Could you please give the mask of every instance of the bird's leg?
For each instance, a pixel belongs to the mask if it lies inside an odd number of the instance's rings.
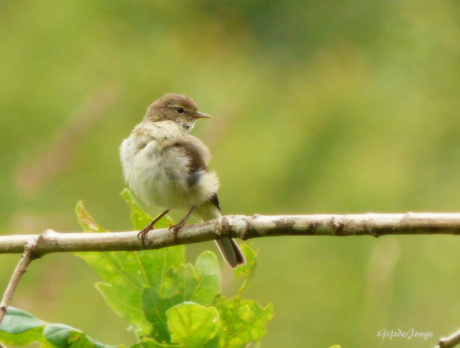
[[[177,241],[177,234],[180,228],[182,228],[185,224],[188,219],[196,208],[198,206],[194,205],[183,219],[177,224],[169,228],[169,231],[174,233],[174,239],[176,243]]]
[[[144,229],[139,232],[137,236],[140,241],[141,239],[142,246],[145,247],[145,237],[148,232],[153,229],[156,222],[157,222],[165,215],[171,210],[169,209],[162,213],[145,227]]]

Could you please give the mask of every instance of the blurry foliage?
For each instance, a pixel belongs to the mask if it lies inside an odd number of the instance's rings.
[[[75,200],[84,199],[105,226],[112,230],[129,229],[124,207],[117,197],[123,185],[117,149],[152,101],[167,92],[187,93],[203,110],[215,118],[198,123],[193,132],[208,144],[214,157],[210,165],[221,178],[220,200],[225,213],[332,213],[414,211],[458,211],[460,204],[460,129],[458,119],[460,112],[460,3],[450,0],[431,2],[407,1],[285,2],[270,1],[173,2],[155,1],[83,1],[68,3],[55,1],[2,1],[0,7],[0,151],[2,155],[0,216],[3,233],[37,233],[46,228],[77,230],[72,213]],[[455,329],[460,321],[458,266],[460,256],[456,237],[419,237],[334,239],[308,238],[261,239],[256,241],[261,251],[259,272],[252,290],[280,309],[271,324],[266,346],[330,346],[336,342],[348,346],[384,344],[375,337],[383,327],[431,330],[437,338]],[[83,318],[75,313],[60,314],[61,301],[82,302],[76,289],[95,277],[64,256],[53,255],[41,260],[15,297],[16,305],[86,330],[85,325],[93,329],[92,337],[108,342],[95,318],[111,316],[98,304]],[[44,161],[62,134],[88,100],[101,105],[111,100],[69,150],[65,163]],[[57,169],[31,189],[25,182],[29,173],[40,173],[50,166]],[[392,341],[392,345],[407,347],[407,341]],[[12,270],[5,266],[0,272],[6,278]],[[201,247],[187,247],[193,255],[199,253]],[[55,280],[45,282],[52,268]],[[29,301],[31,293],[43,301]],[[109,92],[110,98],[98,93],[101,89]],[[114,330],[114,335],[124,336],[122,330]],[[95,293],[90,300],[100,304]],[[121,328],[114,318],[110,325]],[[114,336],[113,345],[122,339]]]

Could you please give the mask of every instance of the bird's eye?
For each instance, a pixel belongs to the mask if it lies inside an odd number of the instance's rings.
[[[184,109],[181,107],[177,107],[176,110],[178,113],[184,113]]]

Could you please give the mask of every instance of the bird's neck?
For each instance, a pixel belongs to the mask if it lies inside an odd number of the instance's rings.
[[[179,127],[183,128],[186,133],[188,133],[192,130],[194,126],[194,122],[190,122],[184,121],[179,120],[177,123],[178,123]]]
[[[160,129],[163,132],[174,133],[178,135],[181,134],[188,134],[193,127],[195,123],[188,123],[181,120],[160,120],[156,121],[148,120],[144,120],[143,124],[152,127]]]
[[[158,122],[171,122],[176,124],[180,129],[180,130],[184,131],[188,133],[193,129],[195,122],[195,120],[183,117],[173,118],[166,118],[165,116],[158,113],[152,112],[147,112],[146,116],[144,118],[144,122],[150,122],[154,124]]]

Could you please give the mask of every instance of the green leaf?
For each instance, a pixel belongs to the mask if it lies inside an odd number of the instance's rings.
[[[133,228],[137,230],[141,230],[149,224],[153,219],[153,218],[142,209],[141,205],[137,202],[132,194],[129,190],[125,188],[122,193],[123,198],[124,198],[131,210],[130,217]],[[166,215],[159,220],[155,225],[155,228],[166,228],[170,226],[174,225],[174,221]]]
[[[227,347],[240,347],[250,342],[259,341],[262,337],[266,335],[266,331],[265,327],[268,322],[273,316],[273,306],[270,304],[265,307],[262,307],[254,301],[250,300],[241,300],[238,298],[231,299],[219,302],[218,307],[222,324],[219,330],[220,345]]]
[[[95,222],[95,221],[85,208],[82,201],[78,201],[80,202],[77,202],[76,211],[77,218],[81,226],[85,232],[103,232],[107,231]]]
[[[143,309],[146,317],[153,325],[153,329],[151,335],[156,341],[161,343],[164,342],[169,343],[171,340],[167,327],[166,318],[166,311],[177,304],[181,302],[181,296],[178,294],[172,297],[162,298],[153,286],[145,289],[142,298]]]
[[[48,324],[43,331],[44,337],[55,346],[64,348],[68,347],[77,348],[92,348],[96,347],[100,348],[117,347],[122,347],[120,346],[111,346],[102,344],[90,338],[84,333],[79,330],[73,328],[69,326],[61,324]]]
[[[257,256],[258,256],[256,251],[252,248],[252,243],[241,243],[240,246],[245,256],[246,260],[246,264],[235,268],[234,271],[234,276],[237,277],[244,277],[248,278],[254,273],[256,266]]]
[[[99,275],[105,283],[98,283],[97,288],[103,295],[107,303],[120,315],[136,327],[141,335],[150,333],[151,325],[144,316],[141,299],[144,288],[152,286],[164,297],[173,294],[177,291],[171,288],[172,279],[168,275],[171,268],[179,268],[185,261],[185,246],[177,246],[158,250],[148,250],[136,252],[75,253],[80,257],[84,259]],[[78,204],[79,220],[83,216],[86,222],[90,222],[90,226],[98,226],[89,213],[84,208],[82,203]],[[132,210],[137,209],[136,204],[132,203]],[[144,213],[139,210],[135,213],[139,216]],[[86,223],[81,225],[86,226]]]
[[[0,327],[0,331],[9,333],[13,334],[17,334],[25,332],[34,329],[38,327],[43,327],[46,323],[26,312],[21,310],[14,307],[9,307],[4,318]]]
[[[207,307],[191,302],[186,302],[177,305],[170,309],[166,312],[168,328],[171,333],[171,340],[175,343],[182,344],[186,347],[201,347],[214,337],[216,335],[219,321],[219,313],[215,307]]]
[[[103,296],[108,305],[123,318],[133,325],[133,330],[140,336],[148,334],[151,330],[151,324],[146,319],[142,309],[141,296],[131,289],[126,289],[125,292],[119,287],[103,283],[98,283],[96,286]]]
[[[176,292],[176,289],[171,289],[173,280],[170,269],[179,269],[181,265],[185,263],[185,245],[179,245],[177,246],[154,250],[143,251],[139,252],[139,258],[147,278],[149,286],[152,286],[157,289],[161,296],[170,296]]]
[[[13,307],[9,307],[0,327],[0,343],[11,345],[23,345],[35,342],[43,342],[44,340],[42,333],[44,327],[46,323],[26,312]]]
[[[182,297],[182,301],[186,301],[191,299],[194,294],[196,290],[197,280],[198,276],[195,267],[191,264],[187,264],[182,266],[179,272],[175,272],[176,285],[177,289],[181,289]]]
[[[158,348],[173,347],[177,347],[177,345],[163,344],[158,343],[158,342],[151,338],[144,338],[143,341],[131,346],[130,348]]]
[[[188,264],[182,266],[179,271],[174,273],[174,275],[176,282],[175,286],[178,292],[182,294],[182,300],[195,302],[204,305],[208,305],[212,304],[216,296],[218,296],[220,292],[220,282],[221,284],[219,263],[215,254],[209,251],[204,251],[197,259],[195,266]]]
[[[10,345],[23,345],[35,342],[41,343],[41,347],[50,347],[54,348],[58,347],[87,348],[108,348],[113,346],[105,345],[95,341],[82,332],[78,330],[62,324],[48,324],[36,318],[28,313],[10,306],[0,327],[0,342]]]
[[[151,326],[144,316],[142,304],[142,295],[145,288],[154,287],[163,297],[171,296],[178,291],[173,287],[169,270],[173,268],[179,268],[180,264],[185,262],[185,245],[157,250],[149,250],[137,252],[77,253],[77,255],[83,258],[101,277],[106,283],[98,283],[97,288],[103,295],[107,303],[120,315],[128,321],[141,329],[140,335],[150,333]]]
[[[134,229],[140,230],[150,223],[153,219],[150,215],[145,212],[137,202],[134,197],[129,190],[125,188],[121,194],[130,208],[131,212],[130,213],[131,223]]]
[[[106,282],[114,286],[117,286],[126,290],[126,286],[131,291],[142,293],[144,287],[154,286],[163,296],[169,293],[170,282],[168,272],[170,268],[179,268],[182,263],[185,262],[185,246],[177,246],[156,250],[148,250],[137,252],[116,252],[94,253],[77,253],[77,255],[85,259],[90,265],[101,277]]]
[[[199,255],[195,264],[197,276],[195,290],[190,297],[185,299],[204,305],[208,305],[212,304],[216,296],[220,294],[221,281],[219,263],[215,254],[210,251],[206,251]]]
[[[196,268],[190,264],[183,265],[177,272],[176,268],[170,268],[165,278],[164,284],[168,284],[163,287],[169,291],[164,291],[160,294],[158,287],[151,287],[146,289],[142,297],[143,307],[146,317],[153,325],[152,337],[158,342],[170,342],[171,340],[166,324],[166,317],[165,312],[170,308],[184,301],[188,301],[192,300],[203,305],[208,305],[212,303],[220,291],[220,273],[219,264],[216,255],[209,251],[204,251],[198,258],[196,262]]]
[[[245,279],[236,297],[229,299],[219,297],[221,280],[219,264],[216,255],[209,251],[205,251],[196,259],[195,265],[185,264],[185,245],[155,250],[132,252],[78,253],[100,276],[105,283],[98,283],[97,287],[111,307],[124,318],[130,322],[143,341],[134,347],[166,347],[179,345],[189,347],[239,347],[245,345],[257,347],[259,341],[266,333],[265,325],[273,316],[273,306],[262,307],[251,300],[242,300],[242,294],[255,270],[257,254],[248,244],[241,244],[247,261],[246,265],[235,268],[234,275]],[[136,229],[142,228],[151,221],[151,217],[145,213],[129,192],[125,189],[123,196],[130,207],[132,223]],[[77,212],[83,228],[95,231],[103,230],[84,208],[82,203],[78,203]],[[159,220],[160,227],[168,226],[168,219]],[[58,333],[64,335],[66,330]]]
[[[59,324],[49,324],[44,329],[43,333],[46,339],[50,342],[59,347],[66,347],[68,343],[70,336],[71,328],[65,325]]]
[[[250,342],[246,344],[245,343],[244,348],[257,348],[261,347],[261,343],[260,345],[259,342]]]

